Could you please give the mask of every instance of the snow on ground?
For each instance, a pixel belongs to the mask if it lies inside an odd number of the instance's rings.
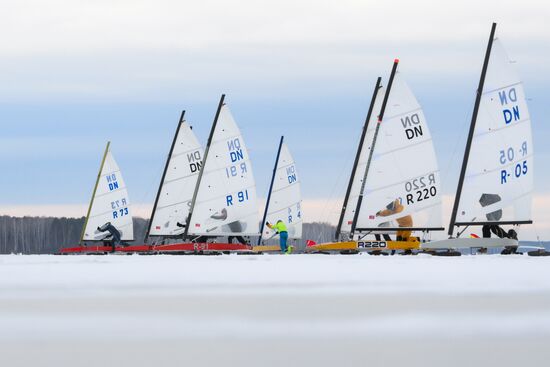
[[[2,366],[162,366],[166,365],[285,366],[379,365],[438,366],[492,365],[503,366],[547,366],[550,359],[550,258],[534,258],[526,256],[465,256],[458,258],[419,256],[394,256],[390,257],[318,255],[130,256],[117,255],[101,256],[0,255],[0,361]]]

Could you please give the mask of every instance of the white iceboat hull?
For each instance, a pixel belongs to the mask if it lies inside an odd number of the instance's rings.
[[[451,238],[453,239],[448,239],[423,243],[421,247],[424,250],[456,249],[465,248],[490,248],[513,247],[518,247],[518,241],[513,239],[503,238]]]

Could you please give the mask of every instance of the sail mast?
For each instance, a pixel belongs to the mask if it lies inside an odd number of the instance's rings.
[[[222,94],[219,103],[212,126],[207,142],[207,145],[204,152],[204,156],[202,165],[200,170],[198,176],[195,188],[193,195],[189,212],[186,222],[185,230],[183,236],[184,238],[187,237],[188,232],[191,219],[192,215],[199,189],[207,159],[209,150],[217,124],[220,113],[224,103],[225,95],[226,94]]]
[[[337,241],[340,236],[341,228],[343,223],[344,217],[352,187],[355,177],[361,153],[368,128],[369,123],[374,106],[375,102],[381,82],[381,77],[378,77],[376,83],[371,101],[363,128],[355,158],[350,178],[344,200],[338,224],[336,230],[335,237]]]
[[[145,236],[145,242],[147,243],[152,224],[158,203],[163,185],[165,180],[166,175],[176,142],[179,134],[180,129],[184,121],[185,110],[183,110],[181,114],[177,128],[172,142],[166,162],[159,186],[155,200],[150,218]]]
[[[357,219],[358,219],[363,197],[364,190],[366,183],[366,181],[371,163],[375,146],[381,123],[382,122],[385,110],[393,82],[399,61],[398,59],[395,59],[393,65],[387,87],[382,104],[375,130],[372,144],[363,178],[355,212],[351,228],[351,236],[353,237],[356,227]]]
[[[100,166],[98,174],[89,205],[87,212],[80,239],[80,244],[82,244],[85,233],[86,228],[89,218],[94,200],[97,189],[106,158],[108,151],[109,153],[110,145],[110,141],[108,141],[106,146],[102,160]]]
[[[464,181],[469,158],[470,151],[475,129],[476,122],[483,91],[484,84],[494,38],[497,23],[493,23],[491,30],[484,61],[476,96],[470,127],[465,150],[463,160],[454,203],[448,230],[448,235],[452,237],[454,229]]]
[[[265,208],[261,223],[260,224],[260,234],[257,245],[260,247],[263,234],[263,230],[267,216],[271,197],[273,187],[276,173],[280,156],[282,146],[284,138],[284,136],[281,136],[279,145],[276,157],[275,163],[271,180],[268,194]]]

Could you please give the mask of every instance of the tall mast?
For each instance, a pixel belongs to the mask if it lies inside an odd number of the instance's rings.
[[[203,163],[199,172],[191,203],[189,213],[187,218],[184,232],[183,237],[187,237],[188,232],[191,219],[199,189],[202,178],[206,164],[209,150],[217,124],[221,109],[224,104],[225,94],[222,94],[219,103],[210,133],[208,138],[206,147],[204,153]]]
[[[100,166],[98,174],[89,205],[86,216],[81,235],[79,244],[82,244],[85,233],[86,228],[89,218],[97,189],[106,158],[108,151],[109,153],[110,145],[110,141],[108,141],[106,146],[102,160]]]
[[[273,187],[276,173],[280,156],[280,154],[284,138],[284,136],[281,136],[279,145],[276,157],[275,163],[271,180],[268,194],[265,208],[264,212],[260,226],[260,235],[258,241],[258,247],[259,245],[260,247],[263,234],[263,230],[267,216],[271,197]]]
[[[468,136],[463,160],[454,203],[448,230],[448,235],[452,237],[456,220],[458,208],[460,201],[465,176],[468,163],[471,146],[474,134],[477,117],[482,96],[485,79],[491,52],[493,42],[497,23],[493,23],[492,26],[486,52],[477,92]]]
[[[344,200],[338,224],[336,230],[335,237],[337,241],[340,236],[341,229],[343,222],[345,213],[348,203],[353,183],[355,179],[356,172],[358,163],[359,163],[361,152],[363,148],[364,141],[375,102],[381,82],[381,77],[378,77],[377,80],[366,118],[363,128],[355,158],[350,178]]]
[[[389,97],[395,74],[396,73],[399,60],[395,58],[393,65],[387,87],[384,97],[376,126],[372,144],[363,178],[356,208],[352,224],[351,233],[352,238],[356,228],[357,219],[358,219],[363,197],[364,190],[366,183],[366,181],[370,167],[374,150],[380,127],[381,123],[382,123],[385,110]]]
[[[181,113],[181,114],[177,128],[172,142],[166,162],[159,186],[155,200],[150,218],[145,236],[145,242],[147,243],[149,236],[150,231],[158,203],[163,185],[165,180],[166,175],[176,142],[179,134],[180,129],[184,121],[185,109]]]

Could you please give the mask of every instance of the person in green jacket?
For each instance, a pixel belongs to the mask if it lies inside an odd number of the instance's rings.
[[[278,220],[276,224],[273,225],[268,222],[266,222],[266,226],[271,229],[276,231],[277,234],[279,234],[280,240],[280,247],[282,252],[285,253],[290,253],[292,250],[292,246],[287,247],[288,233],[287,228],[285,224],[282,220]]]

